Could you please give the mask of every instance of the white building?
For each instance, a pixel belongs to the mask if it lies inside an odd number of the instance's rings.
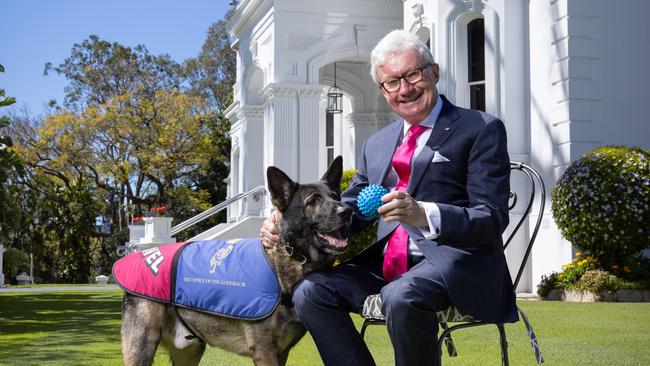
[[[234,101],[226,113],[232,124],[232,169],[228,184],[230,197],[265,184],[265,167],[275,165],[297,180],[305,182],[317,179],[333,156],[343,155],[346,169],[354,169],[357,155],[366,136],[389,123],[394,117],[369,75],[369,53],[377,42],[392,29],[401,28],[411,31],[428,43],[442,71],[438,89],[457,105],[482,109],[502,119],[507,127],[511,159],[528,163],[542,173],[549,192],[568,164],[585,152],[604,144],[620,144],[650,147],[650,131],[644,112],[645,91],[650,80],[646,64],[650,59],[650,23],[645,19],[650,12],[650,2],[643,0],[415,0],[242,0],[229,24],[238,56],[237,82],[234,86]],[[553,221],[547,201],[547,209],[531,260],[519,290],[533,292],[541,275],[560,270],[562,264],[572,261],[573,249],[560,235]],[[270,209],[268,200],[254,200],[250,197],[230,206],[228,217],[230,223],[267,215]],[[336,66],[336,83],[344,93],[343,114],[326,115],[326,92],[333,82]],[[509,260],[517,257],[525,240],[521,239],[507,253]]]

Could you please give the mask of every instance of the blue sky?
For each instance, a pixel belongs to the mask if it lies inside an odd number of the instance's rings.
[[[65,79],[53,73],[43,76],[44,63],[51,62],[55,67],[68,57],[74,44],[80,43],[94,33],[104,40],[132,47],[141,44],[145,45],[151,54],[169,54],[175,61],[180,62],[199,53],[210,24],[221,20],[230,7],[227,0],[58,0],[11,0],[0,3],[0,64],[4,65],[6,71],[0,74],[0,88],[5,89],[6,95],[17,98],[17,104],[11,108],[27,107],[34,116],[41,115],[48,100],[56,99],[59,103],[63,102]]]

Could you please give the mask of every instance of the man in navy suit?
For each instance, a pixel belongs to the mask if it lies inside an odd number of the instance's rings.
[[[431,365],[435,363],[438,326],[436,312],[453,304],[463,312],[488,322],[515,322],[517,318],[514,294],[503,251],[501,236],[508,223],[509,165],[505,127],[500,120],[483,112],[456,107],[437,92],[439,68],[428,48],[413,34],[398,29],[384,37],[371,53],[371,75],[391,107],[401,118],[367,138],[357,164],[358,171],[347,191],[342,194],[342,201],[356,208],[351,231],[359,231],[373,222],[362,217],[356,204],[356,197],[363,188],[371,184],[383,185],[391,191],[382,197],[376,242],[354,258],[330,270],[312,273],[294,289],[293,299],[296,312],[311,334],[326,365],[374,365],[372,357],[349,316],[349,312],[359,312],[366,296],[380,292],[388,331],[394,348],[396,365]],[[408,236],[404,240],[405,261],[402,269],[387,276],[386,258],[393,255],[392,238],[402,228]],[[273,245],[277,239],[275,227],[270,219],[262,226],[261,235],[264,245]],[[399,156],[406,159],[406,178],[396,162]],[[402,154],[407,143],[411,145],[407,155]],[[411,137],[410,129],[420,131]]]

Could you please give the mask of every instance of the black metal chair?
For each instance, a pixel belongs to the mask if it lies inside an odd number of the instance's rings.
[[[504,244],[504,249],[506,249],[532,210],[535,197],[539,197],[538,215],[516,276],[514,282],[515,289],[519,283],[542,221],[546,196],[544,183],[540,175],[531,167],[520,162],[510,162],[511,171],[517,171],[523,173],[528,179],[530,190],[530,195],[521,218],[516,223]],[[457,352],[450,334],[454,331],[460,329],[486,325],[494,325],[499,329],[502,364],[505,366],[509,365],[505,328],[503,324],[485,322],[461,313],[456,307],[452,306],[437,313],[438,319],[442,332],[438,340],[438,365],[442,365],[442,345],[445,343],[450,357],[455,357]],[[381,299],[378,293],[367,297],[361,312],[364,321],[360,334],[364,338],[366,329],[370,325],[385,325],[385,319],[381,311]],[[535,334],[529,321],[523,311],[518,308],[519,313],[528,331],[532,347],[538,364],[544,363]],[[518,202],[518,195],[511,190],[509,205],[511,211],[515,208]],[[459,323],[452,326],[448,323]]]

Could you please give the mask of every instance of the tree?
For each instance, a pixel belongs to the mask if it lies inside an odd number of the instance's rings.
[[[208,173],[195,178],[200,188],[210,193],[212,204],[216,204],[224,200],[226,196],[226,185],[222,183],[227,178],[230,168],[230,124],[224,113],[227,107],[232,103],[233,97],[232,88],[236,81],[236,52],[230,48],[231,41],[227,29],[227,23],[234,13],[234,8],[226,14],[225,18],[211,25],[207,32],[207,37],[197,58],[187,59],[184,64],[185,75],[189,80],[190,92],[196,94],[205,96],[215,111],[215,118],[211,121],[212,139],[216,149],[215,154],[210,159]],[[231,5],[236,6],[235,1]]]
[[[73,110],[79,110],[91,106],[99,106],[106,103],[118,96],[131,95],[136,98],[143,95],[151,96],[157,90],[178,88],[180,84],[180,65],[174,62],[169,55],[151,55],[144,45],[139,45],[134,48],[124,46],[116,42],[112,43],[102,40],[97,35],[91,35],[80,44],[75,44],[71,51],[71,55],[60,65],[53,67],[51,63],[47,63],[43,72],[46,76],[51,70],[68,79],[69,83],[65,88],[65,96],[64,105]]]
[[[5,242],[8,238],[8,233],[11,227],[15,227],[20,216],[20,212],[17,208],[14,201],[10,199],[11,192],[8,185],[13,174],[23,174],[24,170],[19,158],[13,150],[13,142],[10,136],[2,133],[10,123],[10,117],[3,115],[0,119],[0,203],[0,235],[0,243]],[[12,97],[6,97],[4,89],[0,88],[0,107],[5,107],[13,104],[17,101]],[[0,72],[4,72],[4,67],[0,64]]]

